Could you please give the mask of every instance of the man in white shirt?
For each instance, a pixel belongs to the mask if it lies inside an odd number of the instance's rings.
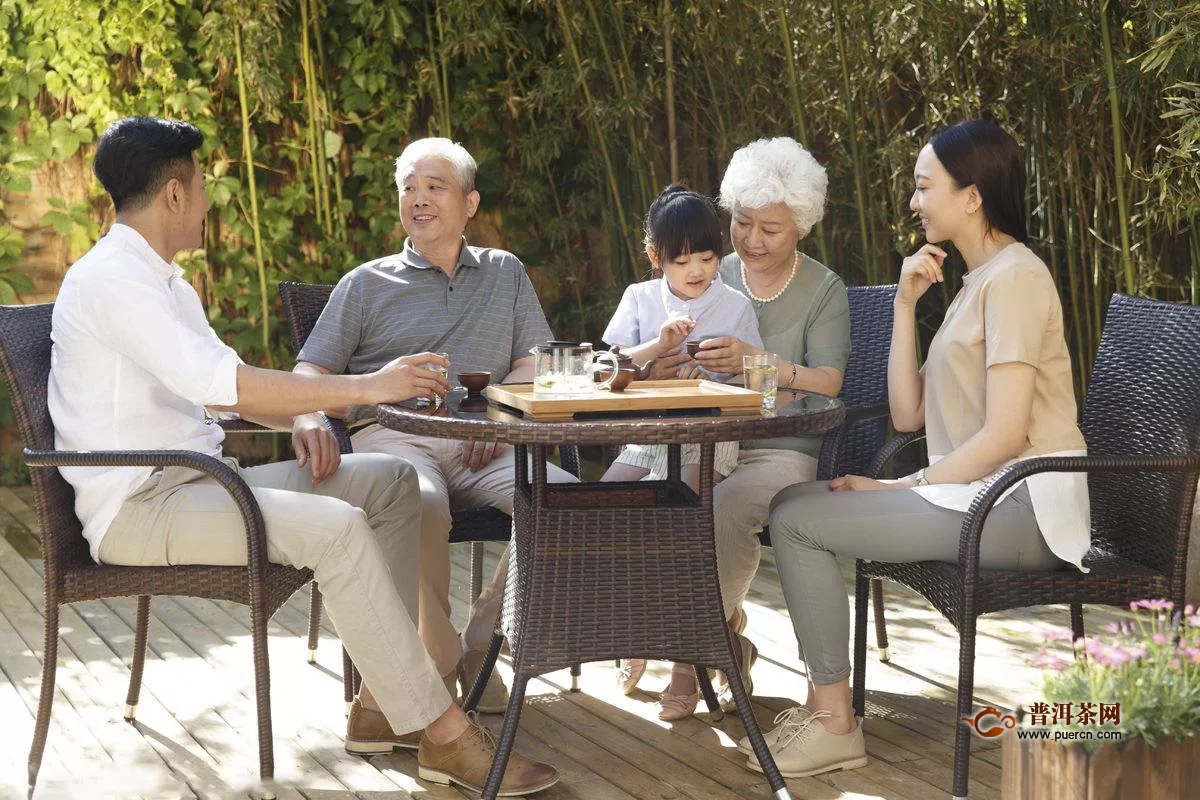
[[[416,471],[404,460],[380,454],[347,455],[333,473],[313,475],[311,465],[337,446],[314,410],[350,403],[377,403],[445,394],[447,378],[421,366],[440,359],[429,352],[393,360],[372,373],[355,376],[293,374],[248,366],[209,328],[199,297],[171,260],[180,249],[200,247],[208,203],[195,151],[203,144],[199,130],[184,123],[141,117],[114,122],[98,142],[94,171],[115,203],[117,224],[66,274],[54,309],[48,402],[60,450],[187,449],[222,458],[222,432],[209,413],[232,412],[275,429],[291,429],[298,461],[241,469],[233,458],[224,459],[250,484],[263,512],[270,561],[311,568],[322,588],[328,613],[365,680],[348,722],[347,748],[361,753],[364,740],[380,753],[397,748],[417,750],[421,778],[480,791],[492,759],[491,737],[454,706],[414,627],[421,509]],[[60,470],[76,491],[76,510],[96,560],[121,565],[244,564],[247,559],[244,528],[231,496],[204,474],[180,468],[89,467]],[[525,794],[551,786],[559,778],[553,767],[516,756],[508,764],[501,795]],[[387,564],[411,565],[403,580],[394,580]],[[382,738],[379,731],[417,731],[404,737]]]

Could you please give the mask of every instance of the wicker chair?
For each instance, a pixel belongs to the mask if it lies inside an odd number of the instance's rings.
[[[976,623],[981,614],[1038,605],[1068,603],[1074,638],[1084,636],[1082,603],[1095,603],[1122,607],[1139,598],[1166,598],[1183,605],[1189,532],[1200,462],[1200,307],[1115,295],[1109,308],[1082,415],[1089,456],[1076,458],[1043,457],[1028,460],[1003,470],[995,481],[975,498],[962,527],[958,563],[929,562],[905,563],[857,562],[853,701],[859,715],[864,712],[866,601],[869,579],[890,578],[916,590],[957,627],[960,638],[960,668],[955,719],[970,716],[972,702]],[[1083,561],[1090,571],[1027,572],[979,570],[980,537],[987,514],[1004,491],[1029,475],[1047,471],[1082,471],[1088,473],[1092,521],[1092,547]],[[970,730],[961,721],[956,725],[953,790],[956,799],[967,796],[970,743]],[[896,452],[904,442],[890,443],[880,462]]]
[[[470,542],[470,596],[473,603],[482,591],[484,542],[508,542],[511,536],[512,517],[497,509],[487,508],[453,509],[450,543]],[[295,354],[299,353],[317,323],[334,287],[330,285],[293,282],[280,282],[279,289],[282,304],[291,329],[292,346]],[[310,612],[309,660],[314,661],[321,607],[319,588],[314,582]],[[350,437],[344,424],[339,420],[330,419],[330,424],[342,454],[353,452]],[[346,702],[350,702],[358,684],[357,672],[343,650]],[[562,448],[561,455],[564,468],[578,476],[579,470],[576,448]]]
[[[55,686],[58,637],[59,608],[62,604],[116,597],[138,597],[137,617],[130,682],[124,715],[131,722],[135,716],[144,664],[151,595],[179,595],[233,601],[250,606],[258,722],[260,776],[268,784],[274,774],[267,639],[268,618],[300,587],[312,579],[312,571],[268,563],[264,525],[258,505],[245,481],[219,459],[189,451],[112,451],[68,452],[55,450],[55,434],[47,406],[47,388],[51,350],[50,332],[53,304],[0,307],[0,368],[8,385],[34,487],[44,562],[45,638],[41,692],[29,762],[29,792],[32,797],[45,746]],[[74,492],[59,472],[59,466],[179,466],[206,472],[232,495],[246,524],[249,563],[242,567],[202,566],[135,567],[95,564],[74,511]]]

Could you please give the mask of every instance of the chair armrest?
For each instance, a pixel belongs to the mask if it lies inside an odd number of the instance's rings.
[[[889,409],[887,405],[876,406],[847,408],[843,424],[829,431],[824,435],[818,459],[817,480],[831,480],[840,474],[847,432],[856,424],[889,415]]]
[[[227,433],[245,433],[268,432],[272,430],[253,422],[238,418],[232,419],[219,420],[217,424]]]
[[[1164,457],[1109,457],[1087,456],[1062,457],[1048,456],[1028,459],[1003,469],[977,494],[969,508],[960,533],[959,565],[971,575],[977,575],[981,536],[986,517],[1004,492],[1022,480],[1032,475],[1045,472],[1200,472],[1200,453],[1182,456]]]
[[[140,466],[161,467],[184,467],[202,472],[213,478],[231,495],[242,516],[246,531],[249,569],[252,579],[262,578],[267,562],[265,527],[260,508],[249,486],[235,470],[217,458],[193,451],[172,450],[86,451],[34,450],[27,447],[24,451],[25,462],[32,467],[88,467],[95,466],[118,467]]]
[[[868,476],[877,480],[890,460],[907,446],[925,438],[925,432],[923,428],[916,431],[898,433],[886,442],[875,455],[868,471]]]

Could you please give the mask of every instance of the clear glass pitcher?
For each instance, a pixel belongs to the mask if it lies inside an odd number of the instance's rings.
[[[534,396],[590,396],[597,389],[607,388],[615,378],[618,370],[618,360],[614,354],[603,351],[597,354],[589,342],[552,341],[531,348],[530,353],[535,357]],[[598,384],[593,383],[594,361],[608,364],[612,371],[610,377]]]

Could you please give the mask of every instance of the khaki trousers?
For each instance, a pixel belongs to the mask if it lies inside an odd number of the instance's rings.
[[[352,441],[355,453],[384,453],[402,458],[415,466],[420,485],[421,513],[419,596],[419,629],[421,637],[441,675],[449,675],[461,660],[464,644],[467,649],[484,648],[490,640],[500,609],[509,561],[509,550],[505,551],[492,578],[474,604],[461,642],[451,619],[449,537],[452,522],[451,508],[493,507],[512,515],[515,484],[514,453],[512,448],[474,473],[461,463],[463,442],[404,433],[373,424],[353,434]],[[550,482],[575,482],[578,478],[552,464],[547,464]]]
[[[726,616],[730,616],[742,605],[759,565],[761,550],[758,534],[767,523],[772,499],[782,489],[795,483],[814,480],[818,462],[810,456],[794,451],[779,449],[743,450],[738,453],[736,469],[714,487],[714,524],[719,581]]]
[[[452,702],[419,638],[414,622],[420,525],[417,477],[413,467],[398,458],[373,454],[345,456],[336,473],[315,486],[309,470],[292,461],[240,469],[234,459],[226,459],[252,488],[265,522],[269,561],[312,569],[323,593],[325,607],[344,644],[394,731],[421,730],[446,711]],[[243,519],[229,494],[216,481],[196,471],[180,468],[157,470],[127,499],[102,540],[99,550],[101,562],[131,566],[201,564],[234,566],[248,563]]]

